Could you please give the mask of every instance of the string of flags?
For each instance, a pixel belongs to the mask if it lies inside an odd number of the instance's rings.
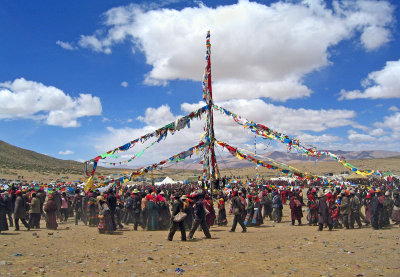
[[[190,157],[194,154],[199,156],[199,151],[209,145],[203,141],[197,145],[188,149],[188,150],[179,153],[173,156],[158,163],[149,166],[143,167],[140,168],[135,170],[131,173],[131,177],[135,176],[139,176],[156,169],[168,163],[185,161],[184,160],[189,157]]]
[[[224,142],[216,140],[216,143],[229,151],[229,153],[236,157],[240,160],[246,160],[260,166],[273,170],[278,170],[286,175],[291,174],[296,177],[299,178],[315,179],[318,178],[317,176],[299,171],[299,170],[279,162],[275,161],[273,161],[273,165],[270,164],[264,161],[259,160],[252,156],[244,153],[237,148],[230,145]]]
[[[342,164],[343,166],[356,173],[364,176],[377,175],[381,176],[390,174],[388,173],[383,173],[377,170],[360,170],[351,164],[347,162],[344,158],[334,154],[328,151],[318,151],[316,147],[307,145],[307,146],[301,144],[299,140],[273,130],[261,124],[258,124],[254,122],[235,114],[224,108],[214,104],[213,107],[217,110],[226,115],[232,117],[235,122],[245,128],[250,130],[257,135],[262,137],[265,139],[271,139],[287,144],[288,151],[291,151],[292,148],[296,148],[297,150],[305,155],[319,159],[323,155],[331,158]]]
[[[87,177],[93,176],[96,170],[98,161],[110,157],[118,158],[119,156],[115,153],[126,151],[134,147],[136,143],[140,142],[143,143],[149,139],[154,137],[157,138],[156,142],[159,142],[167,137],[169,132],[173,135],[176,131],[179,131],[185,128],[190,128],[190,121],[196,118],[201,118],[202,114],[209,110],[209,106],[207,105],[203,107],[162,127],[152,132],[135,139],[127,143],[112,150],[110,150],[88,161],[84,162],[84,172]],[[120,163],[126,163],[133,160],[134,158],[142,155],[145,150],[149,148],[149,146],[133,157],[126,161]],[[93,164],[92,168],[89,174],[89,166]],[[113,165],[119,163],[109,163]]]

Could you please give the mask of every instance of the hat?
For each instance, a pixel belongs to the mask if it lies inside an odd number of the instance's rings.
[[[85,196],[85,192],[82,191],[80,194],[81,196]]]
[[[370,199],[371,197],[371,195],[369,194],[367,194],[366,199]]]
[[[105,201],[103,196],[98,196],[97,199],[97,201]]]
[[[324,195],[324,194],[321,190],[319,191],[318,192],[318,198],[322,198]]]
[[[370,194],[374,194],[375,192],[372,188],[369,192]]]
[[[135,188],[132,193],[135,193],[133,194],[138,193],[139,193],[139,190],[136,188]]]
[[[162,191],[161,190],[160,195],[165,195],[164,191]]]
[[[21,193],[20,189],[19,191],[18,189],[15,193],[16,195],[20,195]]]
[[[184,194],[181,198],[181,200],[186,200],[187,198],[186,194],[185,196]]]
[[[51,192],[48,196],[49,199],[53,199],[54,197],[52,193]]]
[[[385,192],[385,196],[390,196],[391,194],[389,190]]]
[[[350,194],[355,194],[355,192],[356,191],[352,190],[351,189]]]

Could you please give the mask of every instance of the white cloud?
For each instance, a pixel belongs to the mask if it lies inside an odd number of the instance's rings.
[[[209,8],[202,4],[197,7],[188,7],[180,10],[144,8],[134,4],[112,8],[104,14],[104,28],[96,31],[93,35],[82,35],[78,44],[82,47],[109,54],[114,45],[128,40],[132,44],[132,48],[144,52],[148,64],[152,66],[152,70],[146,75],[145,83],[155,85],[165,85],[169,80],[180,79],[201,80],[204,66],[204,43],[206,30],[212,30],[212,56],[214,85],[214,96],[216,100],[225,100],[233,98],[250,98],[268,97],[275,100],[284,100],[309,96],[313,92],[303,84],[304,75],[329,65],[329,49],[344,40],[352,38],[360,33],[360,42],[367,51],[376,49],[389,41],[394,9],[387,1],[347,1],[333,2],[332,8],[327,7],[323,1],[309,1],[296,2],[290,1],[273,3],[268,6],[257,2],[240,1],[236,4]]]
[[[62,48],[68,50],[76,50],[77,48],[78,47],[74,47],[71,43],[65,42],[59,40],[55,43],[58,45]]]
[[[371,141],[375,140],[375,137],[372,136],[367,134],[361,134],[351,130],[349,132],[348,139],[351,141],[360,142]]]
[[[176,118],[172,113],[169,106],[167,105],[163,105],[158,108],[147,108],[145,112],[145,117],[139,116],[137,119],[144,122],[150,126],[154,126],[163,125],[175,120]]]
[[[400,112],[398,112],[390,116],[385,116],[383,122],[381,123],[375,123],[375,125],[384,128],[388,128],[394,131],[395,132],[400,134]]]
[[[128,87],[128,82],[124,81],[122,83],[121,81],[121,86],[125,88]]]
[[[385,66],[382,70],[373,72],[369,74],[367,79],[363,80],[363,86],[367,88],[363,92],[359,90],[350,91],[346,91],[342,90],[341,93],[340,100],[345,99],[372,98],[370,99],[385,98],[400,98],[400,60],[396,61],[388,61]]]
[[[69,155],[74,154],[74,152],[70,150],[65,150],[67,151],[59,151],[58,154],[63,155]]]
[[[371,26],[366,28],[361,36],[361,40],[365,47],[370,50],[374,50],[378,48],[389,41],[390,34],[389,31],[381,27],[373,26]]]
[[[82,94],[74,98],[66,94],[61,90],[53,86],[47,86],[38,82],[25,80],[23,77],[12,81],[0,83],[0,119],[30,118],[44,121],[48,125],[67,127],[80,127],[78,119],[82,117],[100,115],[102,111],[100,99],[89,94]]]
[[[394,112],[396,112],[400,110],[399,108],[395,106],[391,106],[391,108],[390,106],[388,110]]]

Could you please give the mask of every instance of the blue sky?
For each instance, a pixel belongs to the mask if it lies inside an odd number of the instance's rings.
[[[17,146],[64,159],[87,160],[143,135],[195,110],[203,105],[201,82],[204,70],[205,38],[207,31],[211,30],[213,90],[215,102],[251,120],[300,139],[305,144],[316,145],[319,149],[340,150],[368,150],[373,149],[400,151],[400,47],[399,18],[400,4],[395,1],[170,1],[89,1],[0,1],[0,139]],[[190,129],[185,129],[151,148],[130,166],[157,162],[197,144],[202,133],[204,119],[193,121]],[[216,137],[235,146],[251,149],[255,137],[216,111]],[[258,139],[256,151],[284,150],[283,146]],[[146,142],[118,159],[122,160],[146,147]]]

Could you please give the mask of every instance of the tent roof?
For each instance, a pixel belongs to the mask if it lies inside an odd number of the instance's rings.
[[[171,184],[175,184],[177,182],[175,181],[169,177],[167,176],[164,180],[160,182],[156,182],[155,185]]]

